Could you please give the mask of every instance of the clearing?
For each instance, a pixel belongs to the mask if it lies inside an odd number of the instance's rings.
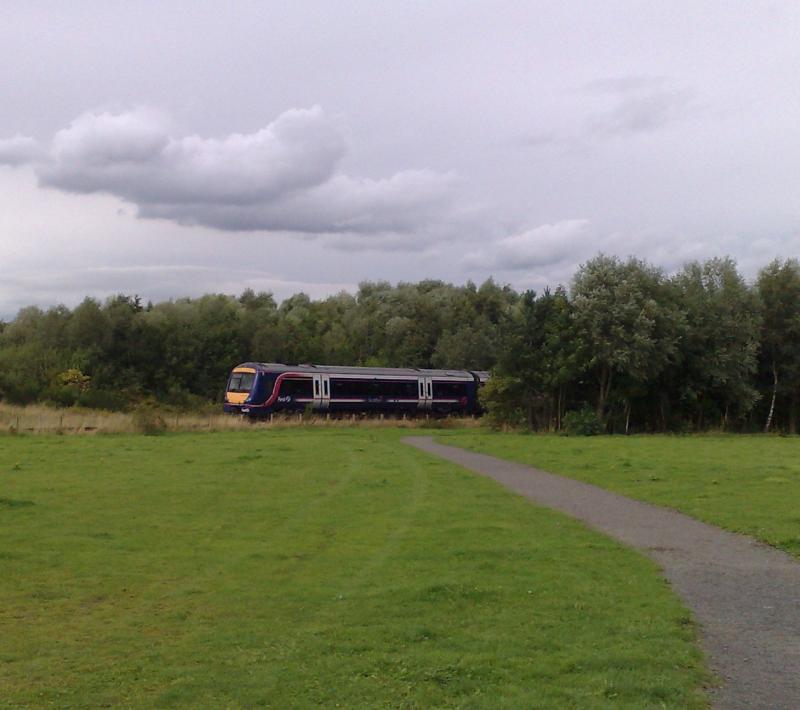
[[[691,618],[651,561],[564,516],[533,505],[496,484],[399,443],[406,430],[295,429],[160,436],[9,436],[0,438],[0,701],[5,706],[305,707],[311,705],[358,707],[702,708],[708,705],[701,688],[708,680]]]

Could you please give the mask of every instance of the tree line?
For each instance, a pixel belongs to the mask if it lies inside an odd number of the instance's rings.
[[[690,263],[672,276],[643,261],[600,255],[579,267],[568,288],[520,292],[492,281],[457,286],[433,280],[410,283],[365,282],[355,294],[342,293],[317,301],[300,292],[278,304],[271,294],[247,290],[239,297],[218,294],[145,305],[137,296],[118,295],[102,303],[89,297],[76,307],[25,308],[9,323],[0,323],[0,398],[13,403],[46,402],[121,410],[149,398],[183,408],[221,399],[229,368],[242,361],[479,369],[492,370],[493,376],[481,396],[492,421],[535,429],[560,430],[571,417],[594,422],[598,429],[613,432],[731,430],[778,430],[796,433],[800,390],[800,265],[796,259],[776,260],[762,269],[754,283],[747,283],[730,257]]]

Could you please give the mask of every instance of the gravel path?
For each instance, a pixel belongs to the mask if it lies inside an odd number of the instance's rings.
[[[674,511],[623,497],[595,486],[497,458],[439,444],[429,437],[406,437],[404,442],[491,478],[542,505],[559,510],[628,545],[640,549],[659,564],[676,592],[693,612],[700,625],[701,639],[712,668],[724,682],[711,696],[715,709],[771,709],[800,710],[800,563],[792,557],[745,536],[727,532]]]

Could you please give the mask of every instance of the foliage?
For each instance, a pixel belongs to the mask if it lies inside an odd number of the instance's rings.
[[[560,427],[565,387],[576,373],[581,351],[572,334],[570,326],[571,306],[565,291],[559,287],[554,294],[547,290],[538,298],[533,290],[524,292],[502,321],[500,331],[501,344],[494,373],[499,382],[489,387],[485,395],[487,409],[494,420],[499,421],[506,417],[506,422],[514,425],[525,424],[531,428]]]
[[[598,385],[596,405],[597,418],[603,420],[614,380],[623,377],[635,384],[654,380],[676,355],[682,318],[670,288],[661,271],[633,258],[624,263],[616,258],[601,255],[581,266],[575,277],[572,290],[573,316],[577,338],[583,345],[588,357],[588,369],[596,377]]]
[[[3,651],[1,704],[10,707],[299,707],[520,708],[535,707],[706,708],[702,687],[707,680],[689,616],[651,561],[566,517],[528,503],[491,482],[398,443],[399,431],[296,429],[192,435],[6,438],[0,448],[4,499],[34,504],[0,508],[4,534],[0,539],[0,635]]]
[[[788,259],[783,263],[776,259],[760,272],[757,283],[758,293],[762,303],[761,370],[766,376],[766,382],[772,384],[769,408],[765,428],[769,430],[776,418],[776,400],[780,398],[777,408],[778,416],[793,434],[797,429],[797,412],[800,395],[800,262],[795,259]]]
[[[602,433],[603,426],[595,410],[587,405],[581,409],[568,412],[564,417],[564,432],[569,435],[576,436],[594,436]]]
[[[717,420],[724,429],[732,418],[742,419],[751,412],[759,397],[754,380],[757,363],[761,317],[760,303],[756,292],[747,285],[731,259],[712,259],[702,264],[696,262],[687,265],[676,278],[687,323],[686,331],[681,346],[680,401],[694,416],[698,430],[703,428],[705,422]]]
[[[522,384],[519,378],[501,375],[497,375],[489,380],[480,393],[481,404],[485,411],[487,423],[494,428],[513,427],[521,427],[526,425],[526,415],[520,403]]]
[[[89,297],[72,311],[62,306],[44,311],[36,307],[23,309],[0,333],[0,397],[14,404],[48,400],[67,405],[75,403],[119,409],[149,397],[180,406],[195,407],[199,401],[220,401],[230,366],[247,360],[362,365],[491,368],[499,342],[497,331],[502,315],[518,297],[512,290],[489,281],[477,288],[473,283],[459,288],[436,280],[415,284],[363,283],[355,296],[343,293],[316,302],[301,292],[277,305],[271,294],[246,291],[239,297],[212,295],[143,306],[139,298],[119,295],[102,304]],[[64,372],[73,370],[91,379],[66,385],[59,379]],[[114,392],[125,404],[108,398]]]
[[[746,282],[730,258],[688,264],[672,277],[640,260],[600,255],[581,265],[568,289],[517,292],[493,281],[456,286],[432,279],[413,283],[363,282],[355,294],[341,293],[317,301],[300,292],[278,304],[271,294],[246,290],[238,297],[216,294],[144,305],[137,296],[118,295],[102,303],[88,297],[78,307],[26,308],[0,330],[0,399],[13,404],[45,402],[129,411],[148,398],[172,407],[195,410],[207,403],[220,403],[229,368],[244,361],[491,370],[495,381],[481,394],[493,424],[554,432],[562,429],[564,413],[591,404],[607,432],[684,431],[715,429],[796,431],[800,404],[800,267],[794,259],[767,265],[754,286]]]

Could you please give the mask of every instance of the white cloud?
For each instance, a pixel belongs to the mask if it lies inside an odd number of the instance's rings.
[[[139,109],[122,113],[86,113],[55,134],[47,151],[34,141],[20,137],[7,140],[6,160],[0,151],[0,162],[15,163],[32,162],[42,185],[73,193],[109,193],[137,206],[140,217],[166,219],[182,224],[206,226],[227,231],[285,231],[316,235],[413,234],[430,228],[444,219],[455,183],[453,175],[426,170],[404,170],[382,179],[349,176],[337,169],[347,149],[337,125],[318,107],[288,110],[264,128],[252,134],[233,134],[220,139],[194,136],[170,137],[167,119],[153,110]]]
[[[546,224],[500,239],[490,247],[468,253],[464,258],[464,266],[482,269],[491,268],[507,271],[529,270],[552,266],[570,260],[579,259],[581,254],[592,253],[597,249],[596,238],[589,229],[589,221],[585,219],[569,219],[550,224]]]

